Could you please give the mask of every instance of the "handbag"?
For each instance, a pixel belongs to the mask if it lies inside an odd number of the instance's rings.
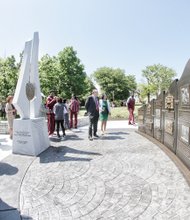
[[[106,114],[110,113],[108,112],[108,108],[107,107],[103,107],[101,113]]]

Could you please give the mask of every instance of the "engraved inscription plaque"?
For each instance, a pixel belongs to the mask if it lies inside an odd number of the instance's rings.
[[[189,106],[190,105],[190,101],[189,97],[190,99],[189,94],[189,85],[182,87],[181,88],[181,105],[185,107],[185,106]]]
[[[146,120],[146,124],[145,122],[147,128],[150,130],[152,130],[153,126],[153,121],[152,120],[147,118]]]
[[[152,105],[148,104],[146,112],[147,115],[151,114],[151,106]]]
[[[160,109],[156,109],[155,112],[157,118],[160,118]]]
[[[181,127],[180,132],[181,130],[180,135],[180,139],[185,142],[188,143],[189,143],[189,127],[185,126],[186,125],[181,125]]]
[[[166,119],[165,122],[165,131],[170,134],[173,135],[173,130],[174,122],[171,120]]]
[[[138,115],[138,120],[143,120],[144,116],[143,118],[143,115]]]
[[[154,127],[160,129],[160,119],[155,119],[154,123]]]
[[[174,109],[174,103],[173,105],[174,101],[174,97],[172,95],[168,95],[167,97],[166,95],[165,102],[165,108],[169,110]]]

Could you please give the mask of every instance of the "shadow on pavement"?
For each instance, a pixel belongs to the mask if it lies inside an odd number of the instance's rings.
[[[1,199],[0,200],[0,219],[3,220],[21,220],[20,214],[18,210],[15,208],[11,206],[6,203]]]
[[[74,141],[77,140],[75,141],[80,140],[84,140],[84,139],[79,137],[79,136],[73,134],[65,136],[65,140],[68,140],[66,139]]]
[[[62,146],[56,147],[50,146],[46,151],[39,155],[40,159],[40,163],[46,163],[60,161],[60,162],[73,161],[79,161],[88,162],[92,160],[94,158],[88,158],[80,157],[81,156],[79,155],[84,155],[91,156],[89,155],[101,156],[101,154],[94,152],[78,150],[66,146]],[[75,154],[79,156],[79,157],[68,156],[66,155],[68,154]]]
[[[14,175],[18,172],[18,168],[10,165],[11,164],[3,163],[5,162],[0,162],[0,176],[3,175]]]
[[[0,142],[8,142],[6,138],[0,138]]]
[[[117,135],[116,137],[116,135],[114,136],[115,135],[109,136],[103,135],[102,134],[101,139],[106,140],[112,140],[121,139],[125,139],[125,138]]]
[[[49,137],[49,140],[52,142],[59,142],[63,141],[70,140],[74,141],[83,140],[83,138],[81,138],[76,135],[72,134],[73,135],[66,135],[63,140],[57,137],[58,136]]]
[[[0,149],[3,151],[10,151],[12,149],[12,145],[8,140],[7,138],[0,138]]]
[[[109,132],[106,134],[113,135],[129,135],[129,133],[127,132],[117,131],[119,132]]]
[[[12,148],[12,146],[7,144],[2,144],[1,142],[0,147],[0,149],[3,151],[10,151]]]
[[[25,215],[21,215],[21,220],[33,220],[33,218]]]

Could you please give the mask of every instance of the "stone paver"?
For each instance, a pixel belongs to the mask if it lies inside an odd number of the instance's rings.
[[[12,141],[9,137],[9,135],[1,134],[0,135],[0,161],[2,160],[12,153]]]
[[[30,162],[27,171],[22,179],[19,194],[19,208],[23,219],[46,220],[67,220],[71,219],[84,220],[94,220],[98,219],[121,220],[135,219],[143,220],[156,219],[154,220],[169,219],[190,219],[190,189],[182,174],[166,154],[158,147],[147,139],[136,133],[136,127],[130,127],[123,123],[121,127],[108,122],[110,128],[106,135],[92,141],[87,140],[87,127],[82,128],[68,133],[67,137],[62,142],[55,138],[51,139],[51,147],[38,157],[33,159],[29,158]]]
[[[52,142],[52,147],[33,162],[28,171],[22,183],[20,194],[20,205],[21,213],[36,219],[124,219],[174,219],[187,218],[190,214],[190,190],[188,185],[179,171],[170,159],[156,146],[138,134],[132,129],[117,129],[111,130],[104,136],[91,142],[87,141],[87,131],[85,130],[68,135],[66,140],[59,142]]]

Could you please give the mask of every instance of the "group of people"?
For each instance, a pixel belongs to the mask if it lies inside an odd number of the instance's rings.
[[[85,104],[85,107],[87,111],[87,113],[89,117],[89,123],[88,136],[89,140],[93,141],[93,137],[96,138],[100,137],[97,134],[97,128],[99,117],[100,115],[101,127],[101,132],[103,136],[105,134],[108,117],[109,114],[111,114],[110,104],[108,100],[107,101],[107,96],[104,94],[100,100],[98,98],[98,92],[95,88],[92,92],[91,96],[88,97]]]
[[[48,133],[49,135],[53,135],[56,127],[57,137],[61,138],[60,137],[60,133],[59,132],[61,127],[63,135],[64,138],[65,134],[65,127],[69,128],[77,128],[78,124],[78,114],[80,107],[80,103],[78,99],[74,94],[71,99],[67,104],[66,100],[63,101],[62,98],[56,97],[53,92],[51,92],[46,101],[47,114],[48,126]],[[95,88],[87,99],[85,103],[85,106],[87,113],[89,117],[89,127],[88,136],[89,140],[93,140],[93,137],[97,138],[98,137],[97,132],[97,127],[99,118],[100,118],[101,124],[101,132],[103,136],[105,134],[108,117],[109,114],[111,114],[110,104],[108,100],[106,94],[102,95],[101,99],[99,100],[98,96],[98,92]],[[69,122],[70,119],[70,124]]]
[[[46,100],[45,107],[47,111],[48,131],[49,136],[53,135],[56,129],[58,139],[61,138],[60,131],[60,126],[62,131],[62,139],[65,135],[65,129],[77,128],[78,124],[78,114],[80,107],[80,102],[76,96],[73,94],[70,100],[64,99],[64,100],[60,97],[55,96],[54,92],[52,90]],[[97,133],[98,122],[99,118],[101,122],[101,135],[105,135],[108,117],[111,113],[111,105],[105,93],[99,100],[98,92],[95,88],[85,102],[85,106],[89,120],[88,138],[92,141],[95,138],[99,137]],[[10,136],[12,140],[13,130],[13,121],[16,115],[16,109],[12,103],[13,99],[13,96],[8,96],[6,105],[5,109],[7,117]],[[134,118],[134,114],[135,102],[134,95],[131,95],[127,101],[127,105],[129,113],[129,125],[135,124]]]
[[[60,132],[59,134],[60,126],[61,126],[63,137],[65,136],[65,128],[69,129],[75,127],[73,128],[77,128],[78,122],[78,115],[80,104],[79,100],[78,99],[75,95],[73,95],[69,103],[67,99],[62,100],[62,98],[55,96],[54,92],[51,92],[46,101],[47,114],[48,126],[48,133],[49,135],[53,135],[56,125],[56,129],[57,135],[60,139]],[[69,119],[70,117],[70,121],[69,123]]]
[[[104,135],[106,131],[107,122],[108,118],[108,115],[111,114],[111,109],[109,100],[107,98],[106,94],[103,94],[100,100],[98,98],[98,91],[95,89],[94,89],[91,96],[88,97],[85,104],[85,107],[87,111],[87,113],[89,117],[89,123],[88,136],[89,140],[93,140],[93,138],[97,138],[99,137],[97,134],[97,127],[99,118],[100,118],[101,124],[101,134]],[[131,95],[128,99],[126,104],[128,108],[129,114],[129,125],[133,125],[135,124],[134,115],[135,103],[135,99],[133,94],[131,94]]]

